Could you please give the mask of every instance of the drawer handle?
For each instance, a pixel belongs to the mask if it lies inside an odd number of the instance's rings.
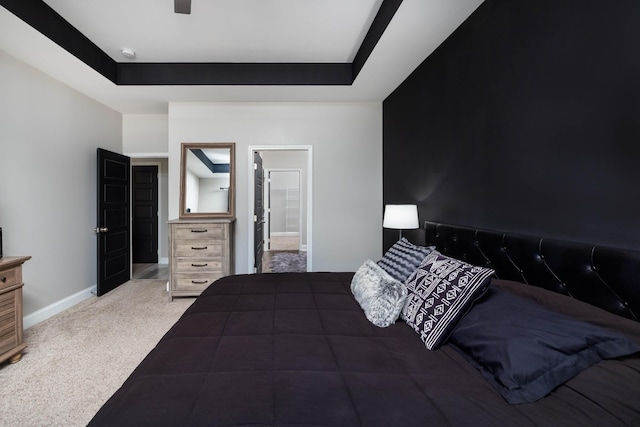
[[[194,284],[204,284],[208,283],[208,280],[199,281],[195,280],[190,281]]]
[[[6,277],[2,276],[4,277],[0,277],[0,282],[5,283],[7,281]]]
[[[208,263],[200,264],[196,264],[192,263],[191,266],[194,267],[204,267],[208,266]]]
[[[191,229],[191,232],[194,233],[205,233],[209,230],[205,229]]]
[[[193,247],[192,245],[191,249],[194,250],[205,250],[209,247],[206,246],[202,247]]]

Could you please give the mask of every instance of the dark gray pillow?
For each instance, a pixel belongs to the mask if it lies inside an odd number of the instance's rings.
[[[545,396],[557,387],[601,360],[624,356],[640,351],[640,347],[622,335],[555,312],[507,292],[492,288],[480,299],[460,322],[451,336],[450,343],[474,366],[510,404],[531,403]]]
[[[473,266],[464,262],[444,255],[435,250],[425,257],[423,262],[405,282],[408,291],[408,295],[402,313],[402,317],[418,334],[429,350],[434,350],[445,342],[459,321],[467,312],[475,300],[485,292],[495,271],[488,268]]]
[[[368,320],[378,327],[386,327],[392,324],[397,320],[404,305],[407,295],[407,289],[402,283],[394,279],[372,260],[367,260],[355,273],[351,283],[351,290],[355,298],[363,310]]]
[[[404,282],[415,270],[429,253],[435,249],[435,246],[427,246],[429,247],[415,245],[409,242],[405,237],[398,241],[384,254],[383,258],[378,261],[378,265],[382,267],[387,273],[397,280]]]

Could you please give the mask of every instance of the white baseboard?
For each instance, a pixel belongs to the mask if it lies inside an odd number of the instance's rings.
[[[162,257],[164,258],[160,258],[158,264],[169,264],[169,258],[167,257]]]
[[[300,251],[307,251],[307,245],[301,245],[300,247]]]
[[[27,329],[55,315],[60,313],[77,304],[96,295],[97,289],[97,285],[92,286],[41,309],[23,318],[23,328]]]
[[[270,232],[271,236],[278,237],[292,237],[299,236],[299,232]]]

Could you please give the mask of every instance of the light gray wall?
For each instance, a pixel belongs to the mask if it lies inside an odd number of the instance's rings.
[[[313,270],[354,270],[367,258],[380,257],[381,248],[380,234],[382,193],[382,108],[380,103],[275,103],[259,104],[171,103],[169,115],[122,115],[96,102],[0,51],[0,215],[5,255],[33,255],[25,267],[24,309],[26,317],[85,297],[96,283],[96,239],[93,230],[96,224],[96,147],[144,158],[170,157],[161,174],[166,173],[168,219],[178,217],[180,143],[185,141],[202,142],[236,142],[237,183],[236,271],[242,273],[248,270],[248,159],[250,146],[311,145],[314,154]]]
[[[159,232],[159,251],[160,261],[167,264],[169,260],[168,229],[168,217],[169,213],[168,206],[168,159],[164,158],[159,160],[161,165],[159,180],[159,225],[160,223]]]
[[[94,231],[96,224],[96,147],[122,153],[122,115],[96,102],[8,55],[0,50],[0,225],[3,229],[3,252],[6,256],[30,254],[33,258],[24,265],[24,312],[27,316],[46,307],[84,292],[96,285],[96,237]]]
[[[311,253],[313,271],[354,271],[368,258],[381,257],[382,189],[382,103],[169,103],[169,219],[178,218],[180,142],[234,142],[236,146],[236,207],[235,256],[237,273],[246,273],[249,269],[249,226],[252,216],[248,211],[250,147],[276,145],[308,145],[313,147],[313,191]]]
[[[137,155],[144,154],[148,157],[167,157],[168,149],[168,116],[165,114],[129,114],[123,116],[123,125],[122,129],[123,137],[123,149],[125,154],[130,155]]]
[[[203,178],[199,178],[199,195],[198,212],[229,212],[229,191],[221,188],[227,188],[229,182],[228,173],[227,177]]]
[[[185,174],[185,191],[184,195],[185,199],[185,210],[188,212],[199,212],[200,181],[196,175],[188,169]]]

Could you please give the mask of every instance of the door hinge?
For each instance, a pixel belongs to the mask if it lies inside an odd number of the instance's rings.
[[[257,221],[257,215],[254,215],[254,223],[258,222]]]
[[[257,170],[258,168],[258,167],[257,163],[254,163],[253,166],[254,166],[254,170]]]

